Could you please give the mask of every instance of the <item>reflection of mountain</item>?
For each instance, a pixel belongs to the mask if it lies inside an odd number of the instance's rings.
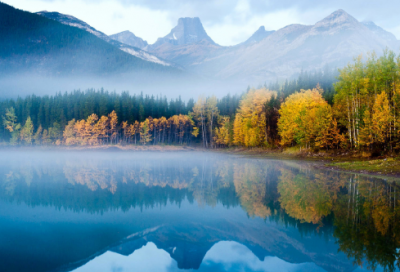
[[[199,269],[212,248],[217,244],[224,241],[234,241],[243,245],[261,262],[268,256],[274,256],[288,263],[296,264],[303,263],[313,263],[329,271],[350,271],[353,266],[343,255],[337,254],[334,240],[326,241],[318,239],[312,235],[303,240],[292,228],[288,229],[265,223],[261,220],[243,222],[239,221],[242,217],[222,216],[220,220],[203,223],[173,224],[167,224],[150,230],[141,235],[126,239],[116,245],[103,249],[83,262],[96,261],[97,257],[109,251],[128,256],[150,243],[163,250],[169,254],[171,258],[175,260],[179,269]],[[70,270],[83,265],[82,261],[65,268]]]
[[[270,272],[279,271],[279,272],[286,271],[316,271],[326,271],[312,263],[301,263],[295,264],[289,263],[276,257],[267,257],[261,260],[250,250],[247,247],[236,242],[228,241],[223,241],[216,244],[208,251],[200,267],[195,271],[211,271],[215,272],[224,271],[266,271]],[[139,249],[130,255],[125,256],[108,251],[95,259],[74,271],[79,272],[95,271],[98,267],[102,267],[105,271],[113,271],[117,265],[119,271],[130,271],[133,263],[137,269],[145,266],[145,270],[152,271],[179,271],[178,264],[172,260],[164,250],[158,249],[155,244],[150,242]],[[154,263],[145,256],[155,256],[158,261]]]

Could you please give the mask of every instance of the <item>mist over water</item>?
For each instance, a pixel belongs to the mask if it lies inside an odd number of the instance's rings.
[[[132,271],[141,267],[145,271],[179,271],[191,269],[203,271],[361,271],[371,269],[396,271],[398,242],[394,238],[400,232],[394,203],[400,198],[398,185],[365,176],[311,168],[307,163],[261,159],[252,159],[209,152],[163,152],[45,151],[1,150],[0,158],[0,271],[94,271]]]

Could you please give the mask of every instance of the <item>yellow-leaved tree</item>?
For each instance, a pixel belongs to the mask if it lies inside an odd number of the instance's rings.
[[[220,126],[215,128],[215,133],[214,140],[217,145],[222,146],[230,146],[232,142],[231,125],[229,116],[222,116],[220,119],[219,124]]]
[[[266,144],[267,133],[266,128],[266,118],[265,105],[272,97],[276,97],[276,92],[264,89],[251,90],[242,98],[240,105],[235,117],[233,130],[234,132],[233,138],[236,145],[242,145],[248,147],[262,146]]]
[[[315,89],[311,90],[302,90],[289,96],[282,105],[279,111],[280,117],[278,121],[278,132],[281,138],[281,145],[288,146],[295,144],[306,147],[316,147],[321,148],[331,146],[338,142],[338,138],[342,136],[338,132],[336,122],[332,118],[332,110],[329,104],[323,98],[319,89]]]
[[[145,145],[152,140],[152,136],[150,133],[150,126],[149,119],[144,120],[146,121],[140,123],[140,140],[143,145]]]

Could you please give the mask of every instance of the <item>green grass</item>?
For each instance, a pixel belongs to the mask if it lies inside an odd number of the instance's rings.
[[[396,158],[389,158],[385,159],[381,159],[362,161],[357,161],[337,162],[331,163],[327,165],[337,167],[344,170],[357,171],[364,171],[373,172],[379,174],[400,174],[400,159]]]

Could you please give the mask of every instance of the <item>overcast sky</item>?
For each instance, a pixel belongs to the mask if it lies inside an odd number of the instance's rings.
[[[151,43],[155,42],[157,38],[167,35],[176,24],[179,17],[200,17],[206,31],[213,40],[222,45],[233,45],[244,41],[262,25],[268,30],[276,30],[290,24],[296,23],[305,24],[313,24],[338,9],[343,9],[360,21],[367,20],[373,21],[378,25],[391,32],[400,38],[400,0],[394,0],[294,0],[217,0],[213,1],[209,0],[0,0],[17,8],[33,12],[45,10],[59,12],[72,15],[86,22],[95,28],[109,35],[128,30]]]

